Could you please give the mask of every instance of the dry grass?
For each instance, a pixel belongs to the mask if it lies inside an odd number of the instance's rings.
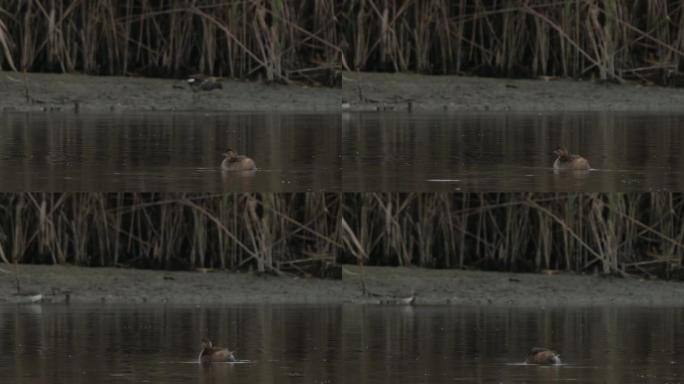
[[[17,62],[20,70],[73,72],[80,71],[91,74],[136,74],[156,76],[181,76],[196,72],[229,77],[261,77],[267,80],[288,82],[292,79],[313,79],[326,71],[334,71],[337,66],[333,59],[340,54],[336,45],[335,4],[332,0],[222,0],[206,0],[200,1],[178,0],[155,1],[67,0],[44,1],[0,0],[0,42],[9,66]]]
[[[307,258],[328,259],[334,261],[341,246],[335,239],[339,195],[322,193],[310,194],[239,194],[217,195],[111,193],[72,193],[60,194],[38,193],[21,193],[0,195],[3,220],[0,230],[0,248],[6,251],[9,261],[62,264],[67,263],[97,266],[126,266],[179,269],[205,268],[252,269],[261,272],[277,272],[279,262]]]
[[[349,262],[364,258],[364,263],[379,265],[414,265],[442,268],[467,268],[521,271],[536,271],[551,269],[579,272],[596,272],[622,275],[635,274],[671,277],[680,275],[684,250],[684,199],[680,194],[662,193],[623,194],[619,193],[595,194],[465,194],[461,193],[437,194],[364,193],[344,195],[345,226],[343,233]]]
[[[6,60],[10,68],[15,71],[17,70],[14,63],[11,53],[11,49],[14,46],[7,32],[7,28],[1,18],[0,21],[0,46],[2,47],[2,51],[0,53],[0,68],[2,68],[3,62]],[[0,9],[0,16],[3,12],[1,7]]]
[[[595,76],[601,79],[620,81],[625,78],[645,78],[667,82],[684,71],[684,12],[682,3],[660,0],[640,2],[621,0],[600,1],[592,0],[508,0],[493,2],[474,0],[448,1],[401,0],[392,2],[376,0],[347,0],[340,16],[343,23],[341,39],[346,61],[356,70],[415,71],[440,74],[463,73],[528,77],[538,75],[577,77]]]
[[[0,222],[0,260],[21,262],[179,269],[206,267],[279,273],[280,266],[289,262],[321,259],[365,265],[394,265],[515,271],[556,270],[681,278],[684,247],[684,195],[669,193],[600,193],[584,194],[448,193],[365,193],[229,194],[223,195],[108,193],[22,193],[0,195],[0,214],[7,219]]]

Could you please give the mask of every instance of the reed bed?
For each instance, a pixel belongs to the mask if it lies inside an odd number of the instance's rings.
[[[341,47],[344,51],[344,63],[354,70],[411,71],[438,74],[471,73],[482,75],[516,76],[525,77],[536,76],[595,77],[605,80],[620,81],[627,78],[640,78],[669,83],[684,71],[684,3],[664,0],[638,1],[616,0],[507,0],[492,2],[476,0],[447,1],[405,0],[350,0],[345,2],[340,17]]]
[[[334,57],[339,57],[335,19],[338,5],[333,0],[164,0],[160,1],[62,0],[43,1],[0,0],[0,67],[29,71],[84,72],[90,74],[120,75],[135,74],[154,76],[181,76],[197,72],[213,75],[243,78],[261,77],[273,81],[307,78],[311,73],[335,69]]]
[[[174,269],[218,268],[278,273],[280,262],[306,259],[335,260],[340,245],[334,237],[340,201],[339,195],[322,193],[280,194],[237,194],[215,195],[179,194],[95,193],[18,193],[0,195],[0,208],[3,219],[0,223],[0,256],[4,262],[44,263],[61,264],[68,263],[91,266],[123,266]]]
[[[0,195],[0,258],[5,262],[41,263],[176,269],[215,268],[281,273],[281,266],[294,262],[318,260],[366,265],[414,266],[528,272],[550,270],[590,273],[682,278],[682,257],[684,250],[684,195],[675,193],[598,193],[588,194],[482,193],[356,193],[236,194],[214,195],[191,194],[83,193],[19,193]]]
[[[341,237],[346,249],[344,261],[372,265],[392,265],[515,271],[561,270],[583,273],[654,276],[678,279],[682,277],[682,257],[684,250],[684,195],[669,193],[524,194],[508,193],[450,193],[446,194],[358,193],[344,195],[344,211]]]

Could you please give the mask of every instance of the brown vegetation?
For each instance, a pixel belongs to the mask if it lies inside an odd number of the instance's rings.
[[[607,1],[585,0],[508,0],[493,2],[474,0],[446,1],[402,0],[396,1],[374,0],[347,0],[340,16],[345,63],[351,69],[368,70],[415,71],[438,74],[470,73],[475,74],[529,77],[544,75],[548,76],[585,77],[592,74],[601,79],[621,81],[627,78],[642,78],[669,83],[680,81],[684,66],[684,11],[681,3],[664,0],[642,1],[611,0]]]
[[[680,194],[664,193],[597,193],[577,194],[453,193],[435,194],[367,193],[345,195],[345,243],[354,245],[348,248],[349,252],[366,263],[381,265],[416,265],[441,268],[467,268],[524,271],[558,270],[580,272],[595,272],[625,275],[630,273],[680,278],[684,251],[684,200]]]
[[[469,74],[530,77],[536,76],[595,77],[606,80],[641,79],[670,84],[684,84],[684,10],[681,3],[661,0],[635,2],[623,0],[507,0],[495,2],[472,0],[449,1],[403,0],[240,0],[110,1],[58,0],[49,2],[9,0],[0,0],[0,66],[31,71],[81,71],[92,74],[139,74],[160,76],[181,76],[197,71],[218,76],[251,77],[257,75],[270,80],[306,79],[338,84],[337,66],[358,70],[414,71],[437,74]]]
[[[329,81],[335,68],[334,58],[339,56],[336,40],[336,2],[331,0],[233,0],[229,1],[211,0],[196,1],[182,0],[153,1],[67,0],[44,1],[0,0],[0,53],[0,65],[30,71],[81,72],[106,75],[139,74],[153,76],[182,76],[197,72],[214,75],[236,77],[253,77],[257,74],[267,80],[313,79]]]
[[[6,261],[61,264],[68,263],[96,266],[128,266],[179,269],[205,268],[252,269],[256,271],[278,273],[279,263],[303,258],[334,260],[340,244],[328,234],[335,234],[339,195],[322,193],[312,194],[238,194],[212,195],[191,194],[83,193],[22,193],[0,195],[1,216],[6,218],[0,225],[0,257]]]
[[[414,265],[439,268],[468,268],[521,271],[555,270],[680,278],[684,251],[684,199],[682,195],[669,193],[605,194],[391,193],[366,193],[332,194],[327,193],[202,195],[196,194],[74,193],[64,194],[24,193],[0,195],[3,220],[0,224],[0,258],[6,262],[65,263],[98,266],[129,266],[184,269],[214,267],[280,273],[281,266],[291,267],[296,260],[333,260],[370,265]]]

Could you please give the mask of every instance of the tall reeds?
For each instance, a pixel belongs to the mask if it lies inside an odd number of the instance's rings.
[[[0,195],[3,219],[0,223],[0,246],[12,261],[31,263],[74,264],[96,266],[124,266],[177,269],[207,268],[248,269],[264,272],[278,272],[279,262],[314,257],[334,261],[342,245],[336,241],[336,215],[341,201],[339,195],[322,193],[308,194],[237,194],[217,195],[185,194],[87,193],[20,193]]]
[[[341,26],[344,56],[355,70],[415,71],[434,74],[471,73],[483,75],[520,76],[557,75],[571,77],[594,75],[600,79],[647,78],[662,80],[684,71],[684,10],[681,2],[658,0],[640,2],[621,0],[600,1],[592,0],[508,0],[493,2],[473,0],[445,1],[405,0],[392,1],[376,0],[352,0],[344,2],[341,18],[348,24]]]
[[[392,265],[515,271],[537,271],[548,269],[578,272],[683,278],[684,234],[684,195],[672,193],[594,193],[588,194],[482,193],[367,193],[227,194],[223,195],[110,193],[19,193],[0,195],[0,258],[5,262],[43,263],[178,269],[207,267],[280,273],[282,266],[309,260],[323,260],[366,265]]]
[[[466,268],[514,271],[535,271],[551,269],[579,272],[665,276],[680,276],[684,250],[684,198],[681,194],[663,193],[636,193],[632,194],[610,193],[576,194],[454,193],[445,194],[359,193],[344,195],[345,228],[346,261],[355,263],[362,254],[365,263],[375,265],[412,265],[442,268]]]
[[[230,77],[262,77],[269,80],[287,81],[293,78],[305,77],[315,70],[335,70],[334,58],[340,55],[336,45],[335,2],[331,0],[218,0],[110,1],[59,0],[51,1],[0,0],[0,47],[5,60],[0,55],[0,65],[11,67],[16,63],[19,70],[68,72],[81,71],[86,73],[111,75],[136,74],[155,76],[180,76],[195,72]]]
[[[260,77],[287,82],[291,79],[321,78],[321,71],[333,71],[339,66],[357,70],[413,71],[438,74],[462,73],[525,77],[542,75],[610,79],[640,78],[669,82],[684,70],[684,11],[681,2],[657,0],[639,2],[623,0],[505,0],[496,2],[428,0],[228,0],[169,0],[161,1],[61,0],[49,1],[0,0],[0,66],[31,71],[81,71],[93,74],[136,74],[162,76],[179,76],[198,71],[215,75],[237,77]]]

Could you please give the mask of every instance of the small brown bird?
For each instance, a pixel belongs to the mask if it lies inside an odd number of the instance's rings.
[[[188,82],[194,91],[200,90],[205,91],[210,91],[216,89],[222,89],[221,79],[216,77],[208,76],[201,74],[194,74],[188,78]]]
[[[211,341],[207,338],[203,338],[201,344],[201,350],[198,359],[200,363],[223,362],[235,362],[236,360],[234,352],[227,349],[218,347],[214,347]]]
[[[555,352],[547,348],[533,347],[527,357],[525,362],[528,364],[534,364],[547,365],[562,364],[559,355]]]
[[[239,155],[233,150],[229,148],[224,154],[225,157],[221,164],[222,170],[227,171],[247,171],[256,170],[256,166],[254,162],[251,158],[241,155]]]
[[[552,152],[558,156],[553,165],[554,170],[588,170],[591,168],[587,160],[581,156],[576,154],[570,154],[566,148],[560,146]]]

